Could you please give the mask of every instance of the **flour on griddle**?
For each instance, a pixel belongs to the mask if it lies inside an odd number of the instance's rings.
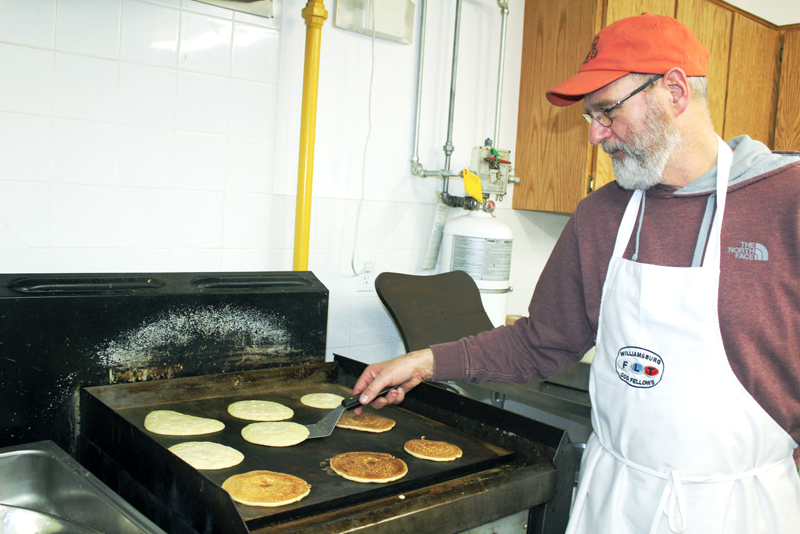
[[[204,340],[232,343],[242,347],[275,347],[276,351],[288,346],[289,334],[283,323],[284,319],[253,308],[229,305],[219,306],[185,307],[160,314],[154,319],[147,320],[139,327],[123,334],[99,347],[97,353],[101,364],[105,367],[129,368],[152,359],[153,354],[166,351],[170,347],[185,346]]]

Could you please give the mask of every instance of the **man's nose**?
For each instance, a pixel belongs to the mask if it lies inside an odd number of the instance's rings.
[[[590,126],[589,138],[591,145],[598,145],[603,141],[611,137],[612,133],[611,128],[601,125],[598,121],[593,119]]]

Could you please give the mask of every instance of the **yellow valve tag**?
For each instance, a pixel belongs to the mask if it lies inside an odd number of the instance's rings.
[[[477,175],[465,168],[463,170],[463,176],[465,192],[480,202],[483,202],[482,189],[481,181],[478,175]]]

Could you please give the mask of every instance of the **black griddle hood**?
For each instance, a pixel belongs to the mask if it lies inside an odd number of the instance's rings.
[[[79,387],[246,370],[324,361],[327,322],[328,290],[311,272],[225,272],[221,273],[194,273],[0,274],[0,390],[0,446],[11,446],[39,440],[51,440],[74,455],[78,430],[76,393]]]

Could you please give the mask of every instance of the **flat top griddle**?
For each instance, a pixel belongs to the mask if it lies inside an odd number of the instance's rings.
[[[210,441],[233,447],[245,455],[242,464],[227,469],[197,471],[213,484],[219,486],[230,476],[254,470],[267,470],[287,473],[303,479],[312,485],[311,493],[301,501],[276,508],[247,506],[236,503],[236,508],[250,530],[278,521],[287,520],[404,492],[472,473],[513,460],[514,453],[436,421],[395,406],[376,411],[368,406],[363,410],[396,420],[396,426],[386,433],[373,433],[337,428],[330,437],[310,439],[292,447],[267,447],[249,443],[241,437],[241,429],[254,422],[236,418],[227,413],[227,405],[240,400],[267,400],[283,404],[294,410],[294,416],[288,420],[301,424],[317,423],[328,411],[304,406],[299,400],[304,394],[321,392],[349,396],[353,391],[336,383],[317,382],[298,385],[284,385],[255,391],[237,390],[221,396],[171,402],[168,393],[156,404],[116,408],[115,412],[143,433],[165,448],[187,441]],[[338,476],[328,468],[328,460],[338,453],[364,451],[388,453],[405,461],[408,466],[408,474],[397,481],[386,484],[367,484],[350,481]],[[221,420],[226,426],[221,432],[195,436],[167,436],[150,433],[144,429],[144,419],[149,412],[160,409],[173,410],[181,413]],[[418,459],[405,452],[403,448],[405,441],[422,438],[444,441],[460,446],[464,456],[451,462],[437,462]],[[183,462],[165,450],[169,462]]]

